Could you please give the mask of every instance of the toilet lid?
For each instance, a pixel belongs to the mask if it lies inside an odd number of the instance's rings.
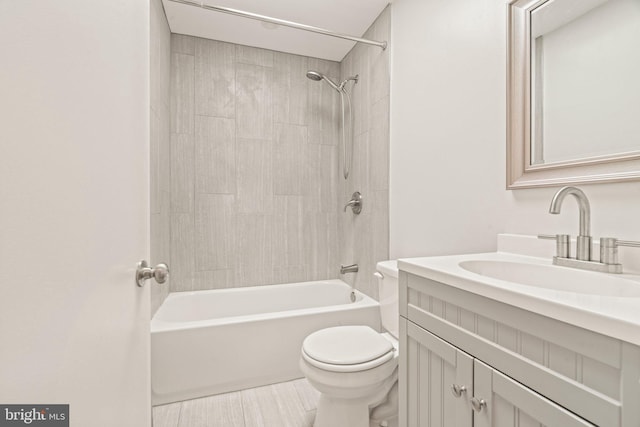
[[[342,326],[324,329],[311,334],[304,340],[302,348],[306,355],[319,362],[332,365],[351,365],[362,364],[379,358],[393,351],[393,345],[379,333],[367,326]]]

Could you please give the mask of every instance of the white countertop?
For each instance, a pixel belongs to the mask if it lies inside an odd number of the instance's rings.
[[[574,325],[635,344],[640,346],[640,296],[634,297],[607,296],[554,290],[554,289],[525,285],[496,279],[467,271],[459,266],[459,262],[471,260],[504,261],[552,266],[552,258],[543,258],[505,252],[489,253],[401,259],[397,263],[401,270],[527,310]],[[628,274],[606,275],[614,276],[635,281],[640,289],[640,276]],[[604,275],[606,273],[587,273],[585,274]]]

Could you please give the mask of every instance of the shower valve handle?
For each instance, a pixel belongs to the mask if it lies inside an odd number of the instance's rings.
[[[357,191],[352,194],[351,200],[346,204],[344,208],[344,212],[346,212],[348,207],[351,206],[352,212],[357,215],[361,213],[362,207],[362,196],[360,192]]]

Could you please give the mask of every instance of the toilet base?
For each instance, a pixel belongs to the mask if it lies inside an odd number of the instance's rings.
[[[369,407],[368,402],[364,399],[333,399],[321,393],[318,403],[314,427],[369,427]]]
[[[372,409],[370,416],[371,426],[378,427],[378,426],[393,427],[397,426],[398,422],[398,412],[399,408],[398,401],[398,382],[395,382],[388,394],[387,398],[388,399]]]
[[[397,369],[393,375],[380,385],[373,393],[359,398],[349,399],[343,397],[335,398],[321,392],[317,406],[316,416],[313,427],[370,427],[370,414],[375,414],[375,408],[379,405],[386,407],[383,411],[385,415],[392,415],[388,409],[395,406],[397,414],[397,391],[394,393],[397,388]]]

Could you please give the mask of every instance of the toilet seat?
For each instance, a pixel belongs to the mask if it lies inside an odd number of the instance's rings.
[[[380,366],[394,357],[395,350],[393,344],[379,333],[367,326],[357,325],[359,326],[342,326],[324,329],[310,334],[304,341],[302,347],[302,358],[311,365],[324,370],[335,372],[355,372],[367,370]]]

